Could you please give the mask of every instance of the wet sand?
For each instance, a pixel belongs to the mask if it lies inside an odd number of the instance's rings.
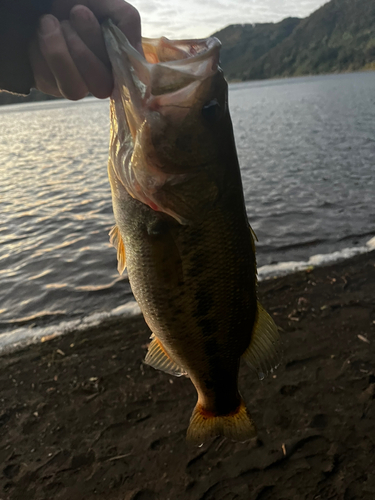
[[[375,251],[337,264],[262,282],[259,288],[261,301],[281,328],[284,350],[282,364],[274,375],[261,382],[243,365],[240,376],[240,388],[258,428],[258,437],[244,444],[217,438],[200,448],[186,446],[185,434],[195,401],[195,390],[188,379],[171,377],[142,364],[150,333],[142,318],[116,319],[85,331],[75,332],[0,358],[0,500],[60,499],[77,500],[214,500],[375,499]]]

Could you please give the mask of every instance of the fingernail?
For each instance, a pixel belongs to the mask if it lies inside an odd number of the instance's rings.
[[[95,17],[91,10],[90,10],[86,7],[82,5],[75,5],[70,12],[70,17],[72,17],[79,20],[82,20],[91,22]]]
[[[42,35],[47,35],[51,34],[57,30],[59,22],[58,21],[54,16],[50,15],[46,15],[41,18],[39,26],[39,33]]]

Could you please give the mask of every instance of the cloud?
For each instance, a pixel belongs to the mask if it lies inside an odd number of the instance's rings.
[[[226,1],[220,0],[190,0],[182,2],[181,0],[129,0],[138,9],[141,15],[144,36],[155,37],[166,36],[172,38],[204,37],[230,24],[254,23],[263,22],[277,22],[287,17],[305,17],[324,4],[328,0],[230,0]]]

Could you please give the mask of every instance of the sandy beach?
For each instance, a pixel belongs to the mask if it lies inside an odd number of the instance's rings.
[[[77,500],[210,500],[375,499],[375,251],[343,262],[262,282],[258,288],[261,301],[280,327],[284,353],[282,363],[276,372],[261,382],[243,365],[238,384],[258,428],[258,437],[244,444],[217,438],[200,448],[186,446],[185,434],[195,402],[195,390],[188,379],[170,377],[143,364],[150,333],[142,318],[115,319],[99,326],[34,345],[0,358],[0,500],[62,499]]]

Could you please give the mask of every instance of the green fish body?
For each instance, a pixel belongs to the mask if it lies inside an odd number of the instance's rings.
[[[172,375],[188,375],[197,390],[198,400],[188,428],[188,440],[198,443],[218,434],[242,441],[254,436],[257,432],[238,390],[238,374],[241,357],[262,377],[278,363],[278,335],[276,326],[257,301],[256,261],[253,234],[247,219],[240,173],[227,101],[227,85],[218,64],[220,43],[215,39],[172,42],[165,39],[144,41],[145,59],[131,47],[122,33],[110,23],[103,30],[114,71],[115,89],[111,101],[111,134],[109,172],[116,225],[111,232],[111,241],[117,249],[120,273],[126,268],[133,293],[153,334],[145,362]]]

